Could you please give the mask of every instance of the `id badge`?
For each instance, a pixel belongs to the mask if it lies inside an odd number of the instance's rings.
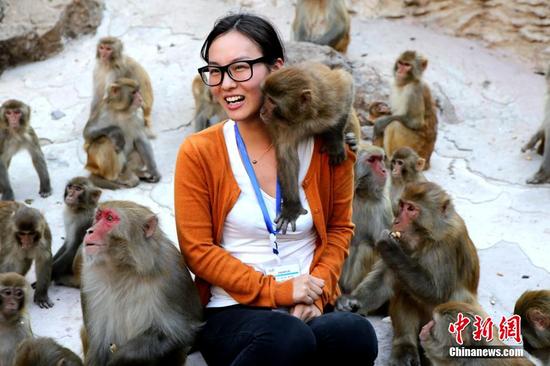
[[[290,264],[271,267],[266,269],[266,274],[274,276],[277,282],[282,282],[291,279],[300,275],[300,267],[297,263],[295,264]]]

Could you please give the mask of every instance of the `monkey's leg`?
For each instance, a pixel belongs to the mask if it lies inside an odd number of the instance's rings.
[[[3,161],[0,160],[0,190],[2,193],[2,200],[14,200],[14,193],[11,187],[7,168]]]
[[[292,231],[296,231],[296,221],[299,216],[308,212],[301,205],[299,194],[299,161],[297,149],[294,143],[276,143],[277,172],[281,190],[282,202],[281,212],[275,221],[278,230],[282,231],[283,234],[286,234],[287,226],[291,225]]]
[[[544,130],[540,129],[533,135],[530,139],[521,149],[522,152],[525,152],[529,150],[532,150],[538,142],[544,139]]]
[[[415,301],[399,290],[390,302],[390,307],[389,311],[392,322],[394,333],[392,344],[392,350],[390,358],[389,365],[394,366],[400,366],[404,365],[411,366],[421,366],[418,348],[418,336],[420,328],[421,315]]]
[[[33,130],[30,134],[31,138],[32,144],[27,146],[27,148],[31,156],[32,162],[39,177],[40,183],[39,195],[42,197],[47,197],[51,195],[52,191],[49,175],[47,167],[43,153],[40,147],[38,139]]]
[[[329,154],[329,161],[331,165],[337,165],[342,163],[347,157],[345,149],[345,141],[344,137],[345,129],[349,117],[349,113],[344,114],[346,115],[340,117],[337,125],[332,128],[328,131],[321,134],[321,136],[324,142],[323,150]]]
[[[165,334],[158,330],[150,329],[129,341],[118,349],[113,355],[108,365],[113,365],[121,366],[159,364],[170,366],[181,366],[185,356],[183,350],[183,345],[170,338]]]
[[[147,182],[156,183],[161,180],[161,176],[159,172],[155,161],[152,147],[149,141],[138,138],[135,142],[135,147],[144,163],[150,176],[150,177],[145,179]]]

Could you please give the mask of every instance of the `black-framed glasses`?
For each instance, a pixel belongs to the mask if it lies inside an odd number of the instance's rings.
[[[209,65],[199,68],[198,71],[204,83],[209,86],[215,86],[219,85],[223,82],[224,74],[226,73],[233,80],[237,82],[242,82],[250,80],[253,76],[253,66],[254,64],[266,61],[266,56],[261,57],[253,60],[241,60],[233,62],[224,66],[219,66]]]

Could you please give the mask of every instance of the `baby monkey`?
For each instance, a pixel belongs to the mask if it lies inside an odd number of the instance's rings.
[[[298,181],[299,163],[297,148],[299,142],[315,135],[320,135],[324,141],[323,150],[328,153],[330,165],[341,164],[346,158],[344,134],[347,125],[352,123],[351,112],[354,99],[354,86],[351,74],[341,69],[332,70],[323,64],[311,62],[306,62],[283,68],[270,74],[263,83],[262,88],[265,99],[259,115],[266,124],[276,150],[278,177],[281,187],[282,209],[275,221],[278,230],[285,234],[289,223],[295,232],[297,217],[307,213],[300,202]]]

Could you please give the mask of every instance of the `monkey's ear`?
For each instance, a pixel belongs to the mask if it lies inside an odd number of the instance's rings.
[[[448,209],[451,203],[451,200],[449,199],[445,199],[442,204],[441,207],[441,211],[444,216],[447,212],[447,208]]]
[[[538,309],[534,308],[530,308],[526,313],[526,316],[528,320],[533,326],[537,331],[543,331],[549,329],[550,329],[550,317],[546,315]]]
[[[416,171],[419,172],[423,171],[425,166],[425,159],[423,158],[419,158],[416,163],[415,166]]]
[[[112,96],[113,95],[117,95],[120,91],[121,88],[120,87],[118,84],[112,84],[110,88]]]
[[[97,204],[101,196],[102,192],[102,191],[98,189],[95,189],[91,191],[91,197],[93,202]]]
[[[144,233],[146,238],[149,238],[155,233],[158,226],[158,218],[155,216],[151,216],[146,222],[144,226]]]
[[[422,57],[421,59],[420,57],[420,66],[423,72],[424,71],[425,71],[428,65],[428,60]]]
[[[305,104],[309,105],[311,103],[312,97],[312,90],[310,89],[306,89],[302,90],[300,97],[302,103]]]

